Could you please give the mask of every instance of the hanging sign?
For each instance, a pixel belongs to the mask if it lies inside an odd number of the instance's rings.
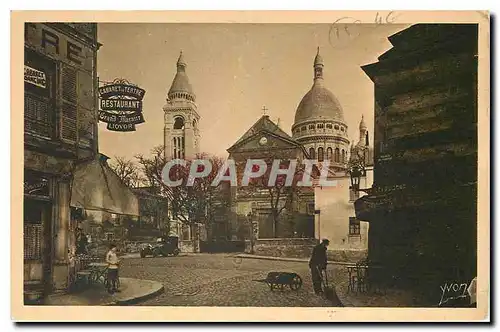
[[[142,100],[145,94],[145,90],[138,87],[122,79],[116,79],[113,83],[105,85],[99,88],[100,102],[99,121],[107,123],[107,129],[111,131],[117,131],[122,132],[135,131],[135,125],[145,122],[142,112]]]

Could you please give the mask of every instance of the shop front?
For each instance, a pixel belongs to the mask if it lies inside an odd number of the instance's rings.
[[[66,226],[69,221],[69,179],[65,173],[58,172],[65,168],[69,169],[70,163],[62,160],[58,163],[62,169],[52,168],[53,173],[39,165],[30,163],[30,158],[25,158],[23,208],[23,244],[24,264],[23,269],[25,298],[27,302],[38,300],[47,294],[67,287],[67,276],[60,267],[66,263],[66,252],[63,244],[66,240]],[[34,154],[28,153],[28,157]]]

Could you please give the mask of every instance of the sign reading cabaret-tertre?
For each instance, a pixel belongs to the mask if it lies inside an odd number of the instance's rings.
[[[128,82],[120,79],[99,88],[100,102],[99,120],[103,122],[107,123],[107,129],[113,131],[127,132],[128,131],[135,131],[135,125],[145,122],[142,112],[142,100],[145,94],[144,90]]]

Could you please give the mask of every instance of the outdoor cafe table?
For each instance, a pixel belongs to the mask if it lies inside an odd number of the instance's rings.
[[[103,262],[102,263],[98,262],[94,262],[89,264],[89,268],[92,274],[92,280],[98,282],[99,282],[102,277],[102,282],[105,283],[107,277],[106,272],[107,274],[108,264]]]
[[[375,285],[368,285],[374,281],[367,279],[368,277],[369,279],[368,272],[371,269],[381,269],[381,266],[373,265],[358,264],[356,265],[350,265],[346,266],[348,273],[348,291],[362,291],[362,287],[373,286]]]

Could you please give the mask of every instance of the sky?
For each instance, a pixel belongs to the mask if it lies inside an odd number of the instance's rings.
[[[148,155],[153,147],[163,144],[163,107],[166,102],[166,96],[176,72],[176,62],[182,49],[187,66],[186,71],[195,94],[200,119],[201,142],[200,151],[226,157],[226,150],[242,136],[263,114],[263,105],[267,108],[266,112],[275,123],[279,120],[281,128],[290,135],[298,103],[311,87],[313,82],[313,61],[319,46],[324,62],[324,83],[336,96],[342,106],[350,140],[358,141],[358,125],[363,114],[373,143],[374,93],[373,83],[360,67],[375,62],[378,57],[391,47],[387,37],[407,27],[399,24],[352,24],[342,25],[320,24],[252,24],[230,23],[208,24],[146,23],[99,23],[98,28],[98,39],[102,46],[98,52],[98,75],[100,81],[111,81],[117,78],[123,78],[146,90],[143,102],[144,123],[136,125],[136,132],[119,132],[107,131],[105,123],[99,123],[99,151],[112,158],[121,157],[132,159],[138,154]]]

